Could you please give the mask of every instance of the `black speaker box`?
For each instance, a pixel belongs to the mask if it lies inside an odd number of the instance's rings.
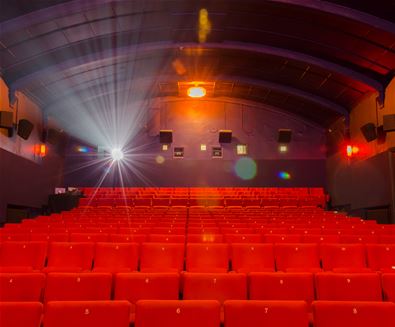
[[[173,142],[173,134],[172,130],[160,130],[159,136],[160,140],[160,143],[169,144]]]
[[[376,139],[377,139],[377,134],[376,127],[374,123],[368,123],[364,125],[360,127],[360,129],[363,135],[367,142],[370,142]]]
[[[12,129],[13,127],[13,112],[9,111],[0,111],[0,128]]]
[[[219,133],[219,143],[231,143],[232,141],[232,131],[230,130],[220,130]]]
[[[292,134],[292,130],[288,129],[279,129],[278,132],[278,143],[284,144],[289,143],[291,142]]]
[[[390,114],[392,115],[384,115],[383,118],[383,127],[384,131],[388,132],[395,131],[395,114]]]
[[[29,137],[34,127],[33,123],[26,119],[23,119],[19,120],[17,132],[18,135],[25,140],[27,140]]]

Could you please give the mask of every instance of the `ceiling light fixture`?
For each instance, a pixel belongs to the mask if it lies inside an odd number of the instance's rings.
[[[187,89],[187,95],[192,98],[200,98],[205,96],[206,94],[206,90],[205,88],[201,86],[196,85],[191,87]]]

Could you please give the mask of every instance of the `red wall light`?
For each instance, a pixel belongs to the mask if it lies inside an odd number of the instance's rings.
[[[45,157],[47,153],[47,149],[45,144],[39,144],[35,145],[35,150],[34,148],[35,155],[42,157]]]
[[[360,151],[359,147],[354,145],[347,145],[346,148],[346,153],[347,157],[351,157],[350,158],[358,154]]]

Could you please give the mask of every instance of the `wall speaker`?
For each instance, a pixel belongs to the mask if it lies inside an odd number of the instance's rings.
[[[292,134],[292,130],[288,129],[279,129],[278,132],[278,143],[284,144],[289,143],[291,142]]]
[[[160,143],[169,144],[173,142],[173,134],[172,130],[160,130],[159,136],[160,140]]]
[[[376,139],[377,139],[377,134],[376,127],[374,123],[368,123],[364,125],[360,127],[360,129],[363,135],[367,142],[370,142]]]
[[[384,131],[388,132],[393,131],[395,131],[395,114],[390,114],[392,115],[384,115],[383,118],[383,127]]]
[[[27,140],[29,137],[34,127],[33,123],[26,119],[23,119],[19,120],[17,132],[18,135],[25,140]]]
[[[232,130],[220,130],[219,133],[219,143],[231,143],[232,141]]]

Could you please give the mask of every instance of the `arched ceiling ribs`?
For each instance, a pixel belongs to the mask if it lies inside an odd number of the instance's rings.
[[[345,76],[362,84],[373,90],[377,91],[381,96],[385,91],[384,86],[377,80],[362,73],[344,66],[325,60],[302,53],[296,52],[290,50],[262,45],[239,43],[232,42],[224,43],[207,43],[202,46],[200,46],[195,43],[183,43],[159,42],[155,43],[134,45],[118,48],[116,53],[119,58],[130,56],[131,52],[136,55],[142,55],[164,50],[171,50],[178,51],[181,49],[207,49],[234,50],[250,52],[256,54],[264,54],[293,60],[321,68],[340,75]],[[31,81],[36,79],[43,75],[57,73],[61,70],[77,66],[81,63],[92,62],[97,60],[109,59],[115,55],[113,50],[108,50],[104,51],[99,51],[83,56],[77,56],[60,63],[54,63],[46,68],[27,75],[19,79],[9,86],[13,89],[21,89]]]

